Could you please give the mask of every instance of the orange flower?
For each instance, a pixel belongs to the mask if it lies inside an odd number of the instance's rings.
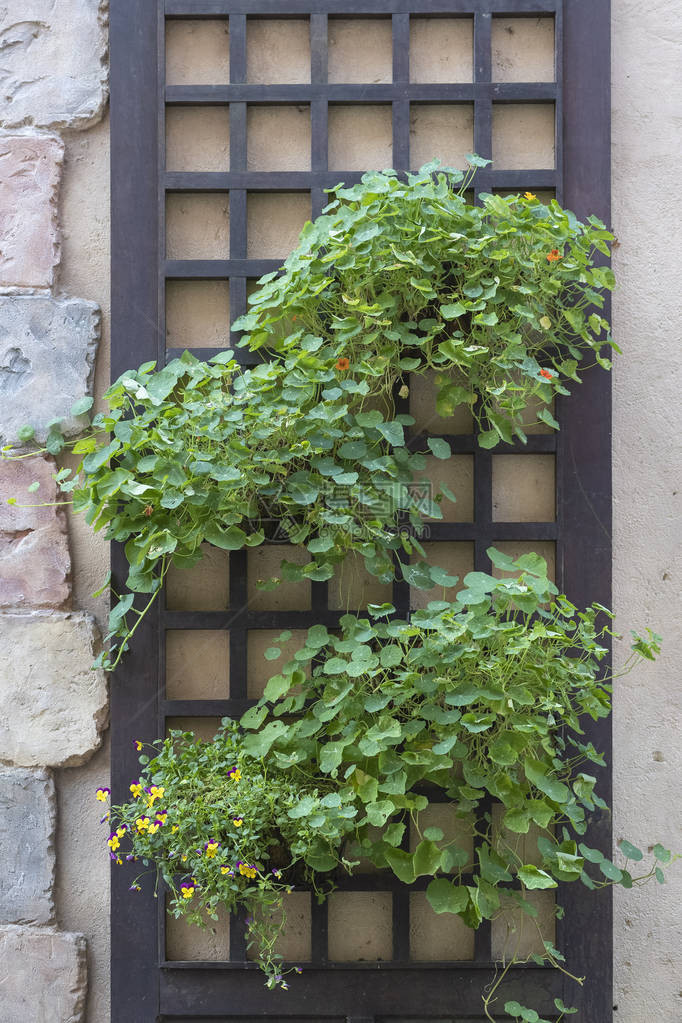
[[[554,262],[560,260],[561,258],[559,250],[555,248],[550,251],[545,258],[550,262]]]
[[[538,197],[534,194],[529,191],[524,192],[524,196],[528,201],[534,200]]]
[[[545,378],[550,380],[553,378],[553,374],[547,369],[543,368],[539,372],[541,376]]]
[[[144,515],[147,517],[151,517],[152,513],[153,515],[153,510],[154,510],[152,505],[147,505],[144,510]]]
[[[340,357],[335,364],[337,369],[341,371],[345,371],[349,369],[350,365],[350,360],[346,357]]]

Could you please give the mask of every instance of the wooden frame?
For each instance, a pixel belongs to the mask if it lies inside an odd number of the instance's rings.
[[[285,0],[111,0],[112,189],[112,379],[131,366],[178,355],[165,342],[165,280],[228,278],[232,319],[246,309],[246,280],[277,268],[279,260],[246,259],[246,191],[308,191],[314,216],[323,208],[325,187],[360,175],[327,170],[327,106],[329,102],[390,102],[393,111],[394,165],[398,171],[409,168],[410,101],[474,103],[474,149],[482,156],[491,156],[492,102],[553,102],[556,107],[556,169],[548,171],[479,171],[476,190],[555,188],[559,199],[580,216],[595,213],[608,221],[610,176],[609,3],[587,0]],[[270,1020],[376,1023],[393,1018],[481,1020],[480,991],[491,976],[490,927],[478,930],[473,963],[418,963],[409,962],[409,892],[387,879],[352,883],[354,889],[373,885],[394,891],[394,960],[386,963],[326,963],[326,908],[316,906],[313,913],[314,960],[286,995],[266,990],[257,968],[245,962],[243,921],[232,920],[230,963],[165,963],[163,914],[149,891],[132,896],[127,868],[112,868],[112,1022]],[[246,708],[246,629],[307,627],[316,620],[334,626],[339,614],[328,609],[326,583],[313,583],[313,612],[251,612],[246,605],[246,554],[231,554],[230,612],[168,612],[161,604],[148,615],[112,682],[112,785],[114,801],[123,801],[138,765],[133,739],[151,740],[162,733],[168,715],[239,715]],[[610,380],[602,371],[588,371],[576,393],[559,407],[560,434],[530,436],[528,445],[505,450],[556,453],[557,519],[547,523],[492,522],[492,454],[477,447],[473,436],[447,437],[454,452],[472,454],[475,461],[475,523],[436,523],[431,539],[474,541],[476,569],[490,568],[485,551],[493,540],[553,540],[557,546],[557,581],[576,603],[610,602]],[[579,1006],[585,1023],[606,1023],[611,1017],[611,902],[608,890],[597,894],[573,884],[558,894],[567,914],[558,925],[558,945],[570,953],[568,968],[590,978],[581,990],[553,971],[532,964],[514,969],[504,992],[552,1017],[554,996]],[[172,628],[230,629],[230,700],[189,701],[164,699],[165,631]],[[390,15],[393,29],[393,83],[389,85],[327,85],[327,16]],[[164,163],[164,110],[166,104],[230,104],[230,171],[223,173],[166,173]],[[474,18],[474,82],[454,85],[419,85],[408,82],[409,15],[466,15]],[[266,86],[245,84],[246,16],[310,17],[312,74],[310,85]],[[246,171],[246,103],[310,103],[312,127],[311,171],[266,173]],[[230,85],[164,86],[164,30],[166,18],[230,18]],[[230,259],[169,261],[165,257],[164,200],[168,192],[230,192]],[[491,17],[536,14],[554,16],[558,74],[552,83],[491,83]],[[610,821],[604,816],[591,823],[590,843],[610,854]],[[610,761],[610,722],[588,727],[589,737]],[[113,582],[122,586],[126,569],[121,550],[113,549]],[[394,589],[395,606],[405,611],[409,597],[404,583]],[[599,779],[601,795],[610,802],[609,772]]]

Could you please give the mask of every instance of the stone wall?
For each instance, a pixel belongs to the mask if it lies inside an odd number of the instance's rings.
[[[60,832],[72,825],[59,814],[55,773],[75,775],[101,745],[108,714],[106,681],[102,672],[90,670],[101,640],[94,616],[81,606],[67,518],[62,507],[56,507],[55,460],[42,456],[0,463],[0,703],[0,860],[4,877],[0,890],[0,1017],[3,1023],[76,1023],[85,1019],[88,982],[87,935],[69,930],[69,914],[63,912],[56,884],[62,871],[55,861]],[[24,444],[25,453],[45,442],[52,420],[64,421],[68,436],[76,436],[83,422],[70,413],[75,402],[93,393],[96,356],[102,329],[99,303],[106,301],[108,285],[105,275],[94,293],[69,287],[75,276],[64,265],[70,256],[60,221],[65,174],[70,174],[76,134],[102,119],[107,101],[106,0],[13,0],[0,8],[0,445]],[[107,223],[106,189],[98,191],[100,221]],[[91,1004],[103,1001],[102,1021],[108,1017],[106,984]],[[80,872],[89,858],[81,849]],[[35,428],[30,440],[24,429],[28,423]]]
[[[0,462],[0,698],[4,698],[0,739],[0,1023],[109,1023],[108,865],[93,791],[107,782],[106,689],[102,675],[88,671],[106,615],[106,597],[92,598],[107,569],[108,548],[79,517],[37,505],[53,499],[52,461]],[[614,703],[614,833],[646,846],[656,841],[680,848],[674,813],[682,759],[678,738],[680,717],[677,680],[682,654],[676,607],[680,591],[679,516],[680,418],[678,397],[682,378],[676,334],[682,295],[675,223],[677,196],[671,186],[682,152],[675,119],[682,99],[678,73],[682,28],[675,0],[663,0],[645,13],[633,0],[613,0],[613,223],[620,242],[613,261],[620,284],[614,300],[615,334],[625,353],[614,371],[614,601],[622,628],[652,624],[665,636],[664,658],[617,685]],[[90,392],[100,396],[108,380],[108,149],[105,0],[5,0],[0,13],[0,445],[15,440],[27,420],[43,435],[51,419],[69,415],[72,402]],[[614,1021],[677,1023],[682,1013],[679,973],[681,873],[677,868],[666,887],[616,895]],[[425,60],[456,79],[452,61],[466,64],[468,51],[435,37],[425,44]],[[364,164],[377,132],[348,131],[340,124],[337,143]],[[179,59],[212,61],[210,38],[179,40]],[[188,343],[187,323],[197,330],[191,295],[178,295],[178,344]],[[362,38],[380,74],[391,58],[380,35]],[[413,141],[442,136],[434,109],[427,124],[413,124]],[[179,170],[194,153],[179,123],[174,153]],[[465,122],[451,144],[453,158],[470,145]],[[277,128],[266,107],[262,113],[265,142]],[[205,319],[207,345],[220,332]],[[534,52],[523,51],[515,65],[527,67]],[[179,933],[177,957],[189,954]],[[350,49],[353,62],[362,61],[362,49]]]

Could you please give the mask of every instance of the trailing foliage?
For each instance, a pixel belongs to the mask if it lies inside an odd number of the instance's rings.
[[[250,300],[254,310],[233,325],[245,332],[241,345],[266,353],[266,362],[243,370],[228,350],[204,364],[188,353],[157,371],[153,362],[125,373],[107,392],[108,410],[95,416],[88,431],[71,446],[83,458],[75,474],[63,469],[56,478],[92,527],[124,545],[130,568],[126,593],[112,606],[108,650],[98,662],[108,669],[116,664],[158,591],[170,563],[183,568],[197,563],[203,541],[231,551],[275,538],[308,548],[308,564],[283,563],[281,578],[327,580],[350,550],[361,554],[370,573],[387,583],[397,574],[416,587],[449,584],[444,570],[426,564],[418,536],[424,517],[442,519],[441,502],[457,500],[443,483],[437,493],[411,485],[427,467],[425,454],[448,460],[452,449],[443,437],[420,438],[408,432],[415,419],[396,410],[396,399],[409,395],[408,375],[437,371],[440,383],[433,416],[447,417],[460,404],[469,406],[480,426],[478,442],[487,447],[525,435],[522,428],[531,406],[544,423],[557,427],[549,407],[556,393],[565,394],[585,351],[607,369],[608,323],[598,312],[613,281],[611,271],[594,263],[594,253],[608,254],[609,233],[595,217],[583,224],[553,201],[546,206],[533,196],[480,196],[481,206],[468,204],[465,195],[474,167],[486,162],[472,155],[470,173],[436,171],[435,162],[401,182],[393,171],[368,173],[354,188],[339,187],[325,213],[305,229],[281,276],[267,274]],[[47,438],[47,450],[56,455],[66,444],[56,422]],[[92,401],[86,398],[73,412],[86,414]],[[136,607],[135,593],[152,595]]]
[[[350,550],[361,552],[370,571],[387,582],[396,570],[391,554],[397,552],[398,572],[414,585],[446,584],[448,573],[420,562],[409,564],[414,542],[407,542],[397,527],[402,514],[418,527],[424,515],[441,519],[440,499],[408,486],[426,465],[424,454],[408,449],[403,427],[413,419],[364,408],[368,385],[343,378],[322,362],[304,378],[283,364],[273,363],[243,371],[227,352],[204,364],[187,353],[156,373],[151,363],[123,375],[107,392],[109,411],[95,416],[92,433],[74,443],[73,452],[83,455],[80,475],[70,481],[68,469],[58,475],[63,490],[73,489],[73,505],[96,530],[106,528],[106,537],[123,543],[130,568],[127,584],[130,590],[111,610],[109,639],[118,636],[125,642],[139,611],[133,607],[133,593],[156,593],[169,564],[188,568],[199,561],[203,541],[230,551],[276,539],[307,547],[311,559],[306,565],[283,563],[282,578],[326,580]],[[445,441],[429,443],[441,458],[451,452]]]
[[[630,888],[636,879],[598,850],[583,843],[586,811],[606,807],[597,792],[593,765],[603,766],[602,755],[583,739],[580,717],[604,718],[610,711],[610,678],[601,675],[611,615],[597,603],[581,612],[548,581],[544,560],[529,554],[515,562],[491,548],[489,554],[505,579],[470,572],[455,602],[434,601],[407,621],[397,620],[390,605],[370,607],[371,617],[343,616],[338,636],[317,625],[309,629],[304,646],[269,680],[262,699],[237,724],[227,719],[213,742],[192,744],[190,735],[174,736],[147,765],[130,803],[112,810],[114,855],[120,859],[119,840],[132,838],[132,854],[152,864],[172,889],[174,913],[214,913],[219,904],[247,906],[252,918],[252,936],[272,984],[283,977],[275,948],[280,919],[271,912],[294,883],[308,882],[322,895],[333,889],[339,870],[353,871],[362,857],[408,884],[430,876],[425,895],[436,913],[456,913],[471,929],[505,911],[502,894],[533,915],[525,893],[579,880],[591,888],[614,882]],[[428,822],[430,805],[451,803],[458,821],[456,838]],[[631,665],[658,652],[658,636],[635,637]],[[140,811],[140,798],[153,808],[157,792],[162,821]],[[282,651],[273,646],[265,657],[277,661]],[[532,834],[535,853],[520,838]],[[626,847],[631,859],[642,858],[637,849]]]
[[[457,494],[413,486],[427,469],[427,454],[447,461],[452,451],[445,437],[418,435],[405,409],[413,375],[436,375],[433,423],[468,407],[482,447],[521,440],[534,419],[557,429],[551,405],[588,364],[609,368],[610,328],[601,311],[614,277],[603,265],[612,236],[595,216],[584,224],[554,201],[544,204],[533,195],[480,195],[476,207],[466,197],[475,167],[488,162],[471,155],[467,175],[430,164],[402,180],[392,171],[367,173],[353,188],[338,187],[322,216],[307,226],[280,273],[263,276],[248,313],[232,326],[262,362],[244,369],[229,350],[203,364],[188,353],[159,370],[153,361],[123,374],[105,394],[109,407],[89,420],[90,398],[76,404],[86,433],[68,446],[82,459],[76,471],[60,470],[57,481],[92,527],[126,546],[128,591],[112,606],[105,667],[114,667],[157,594],[168,568],[196,565],[204,542],[231,551],[279,539],[307,550],[306,564],[282,563],[281,578],[327,580],[350,551],[362,556],[370,573],[387,583],[396,576],[417,587],[452,586],[458,581],[427,561],[415,534]],[[545,562],[535,554],[513,561],[491,548],[489,554],[502,579],[470,572],[455,602],[436,601],[402,621],[391,605],[371,606],[366,617],[342,616],[338,634],[314,624],[303,646],[268,682],[263,698],[237,722],[226,719],[212,742],[194,742],[192,734],[175,732],[141,755],[142,775],[130,783],[130,801],[111,808],[111,859],[140,861],[168,886],[171,912],[201,924],[223,907],[249,909],[249,940],[272,986],[288,986],[277,947],[288,892],[304,883],[324,897],[364,860],[410,884],[427,877],[426,896],[435,913],[456,913],[470,929],[505,912],[509,902],[532,918],[537,913],[527,893],[579,880],[590,888],[616,883],[629,887],[654,875],[660,882],[672,854],[656,845],[653,870],[638,878],[584,842],[587,813],[608,810],[597,791],[602,755],[584,738],[580,717],[604,718],[610,711],[611,678],[602,672],[611,615],[599,604],[580,611],[548,581]],[[428,816],[442,802],[456,815],[455,833],[446,835]],[[635,637],[632,662],[658,653],[658,636]],[[510,963],[520,960],[513,949],[499,977],[482,997],[486,1018]],[[508,1000],[504,1010],[513,1018],[544,1023],[534,1010]],[[45,450],[57,455],[67,444],[57,422],[51,424]],[[545,939],[544,953],[531,958],[564,969],[561,954]],[[625,862],[642,860],[641,850],[623,841]],[[558,1019],[574,1011],[556,999]],[[29,445],[34,432],[27,426],[19,439]],[[282,650],[273,646],[265,656],[276,662]]]

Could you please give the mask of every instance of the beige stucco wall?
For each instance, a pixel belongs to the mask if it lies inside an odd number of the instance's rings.
[[[99,825],[103,805],[94,800],[96,787],[109,785],[109,744],[108,739],[84,767],[66,768],[56,772],[58,807],[56,900],[59,925],[64,929],[83,933],[87,937],[88,979],[87,1023],[109,1023],[109,859],[106,853],[106,824]],[[98,401],[108,385],[109,373],[109,129],[108,118],[85,132],[64,132],[66,152],[61,196],[62,260],[58,285],[63,291],[96,301],[102,309],[102,341],[98,355],[95,386]],[[82,516],[67,516],[73,571],[73,600],[76,607],[87,609],[94,615],[105,635],[108,607],[106,595],[95,599],[91,595],[101,587],[109,565],[109,546],[87,526]]]
[[[682,26],[674,0],[657,3],[648,13],[644,33],[640,5],[631,0],[613,0],[614,225],[621,244],[613,258],[620,285],[614,303],[615,333],[625,352],[614,373],[614,575],[615,605],[622,628],[652,623],[666,638],[662,661],[619,683],[615,693],[614,834],[645,845],[658,841],[680,848],[674,813],[680,768],[677,670],[682,658],[677,620],[681,567],[676,542],[679,531],[680,422],[678,393],[682,375],[677,349],[682,292],[674,224],[677,198],[671,188],[682,151],[679,133],[680,86],[676,84],[682,41]],[[109,750],[105,747],[84,767],[58,771],[60,809],[58,841],[58,910],[60,927],[84,933],[88,939],[89,979],[88,1023],[108,1021],[108,866],[93,792],[107,780]],[[682,870],[675,871],[668,886],[616,896],[616,1020],[622,1023],[677,1023],[682,1014],[678,975],[682,940],[678,912]],[[103,309],[104,335],[98,362],[97,390],[100,395],[108,379],[108,128],[105,122],[87,131],[65,135],[67,151],[62,195],[63,263],[60,285],[65,291],[98,301]],[[90,598],[107,569],[108,549],[79,519],[69,523],[74,569],[74,605],[91,610],[105,624],[105,601]],[[353,152],[371,142],[354,136]]]
[[[680,266],[678,176],[682,155],[680,62],[682,55],[682,16],[677,0],[662,0],[643,9],[635,0],[612,0],[613,151],[613,225],[620,242],[612,261],[619,283],[613,310],[615,335],[624,352],[614,371],[614,605],[622,627],[651,624],[665,637],[661,661],[618,683],[614,698],[614,834],[646,847],[658,841],[682,852],[679,791],[682,774],[680,686],[682,635],[680,631],[682,448],[680,329],[682,322],[682,277]],[[676,1023],[682,1018],[681,923],[682,870],[676,865],[666,886],[650,885],[645,891],[616,894],[614,1019],[621,1023]]]

